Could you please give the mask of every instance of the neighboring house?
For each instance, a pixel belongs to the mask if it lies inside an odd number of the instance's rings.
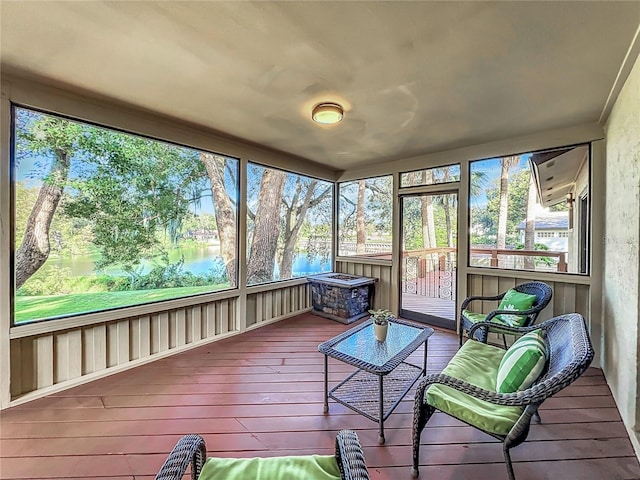
[[[212,240],[218,240],[218,232],[214,230],[204,229],[200,229],[196,230],[189,230],[185,235],[184,233],[184,238],[189,238],[198,241],[204,242],[208,242]]]
[[[570,236],[568,211],[550,212],[536,215],[535,219],[535,243],[543,244],[547,246],[550,251],[568,252],[569,236]],[[520,242],[524,244],[525,238],[525,226],[526,222],[522,221],[517,227],[519,234]]]

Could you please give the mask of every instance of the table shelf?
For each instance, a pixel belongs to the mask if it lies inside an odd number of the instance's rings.
[[[380,421],[379,414],[379,382],[383,381],[383,422],[388,417],[417,380],[422,374],[422,368],[408,363],[403,362],[387,375],[383,376],[367,372],[363,370],[358,370],[346,378],[329,392],[329,397],[355,411],[376,422]]]

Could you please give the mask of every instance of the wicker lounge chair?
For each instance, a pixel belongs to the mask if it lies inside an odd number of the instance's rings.
[[[541,282],[529,282],[517,286],[512,289],[518,292],[537,296],[530,309],[520,311],[508,310],[494,310],[485,315],[473,313],[467,309],[470,303],[477,300],[492,301],[501,301],[505,295],[506,292],[496,296],[471,296],[465,299],[462,304],[461,309],[459,332],[459,342],[462,346],[465,332],[469,332],[472,327],[477,324],[486,325],[491,328],[477,330],[479,340],[486,342],[486,337],[489,332],[501,333],[503,336],[504,347],[507,348],[504,332],[501,327],[507,324],[498,316],[502,314],[509,315],[519,315],[525,317],[519,324],[512,326],[527,327],[534,324],[539,313],[547,306],[551,299],[552,295],[552,290],[549,285]],[[471,338],[470,334],[467,335]]]
[[[198,480],[206,460],[206,448],[204,439],[198,435],[190,434],[181,438],[172,451],[156,476],[156,480],[181,480],[190,464],[191,468],[191,480]],[[355,432],[347,430],[342,430],[337,435],[335,445],[335,456],[342,480],[368,480],[369,477],[359,440]]]
[[[546,348],[548,357],[542,374],[529,388],[511,393],[497,393],[495,387],[489,387],[492,368],[507,353],[500,348],[475,341],[467,341],[453,358],[443,373],[427,375],[418,385],[415,396],[413,427],[413,477],[418,476],[420,439],[422,431],[435,410],[439,410],[483,431],[503,442],[503,451],[510,480],[515,480],[509,449],[526,441],[532,417],[541,422],[537,409],[547,399],[569,385],[588,368],[593,358],[594,353],[583,317],[578,314],[568,314],[551,319],[533,327],[517,328],[503,327],[516,333],[522,333],[543,329],[546,333]],[[456,372],[465,372],[458,378],[445,374],[451,365],[457,366]],[[475,385],[485,371],[485,388]],[[472,335],[479,326],[475,326],[470,330]],[[437,387],[429,393],[431,386]]]

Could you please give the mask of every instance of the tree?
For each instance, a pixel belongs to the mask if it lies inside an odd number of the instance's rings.
[[[529,174],[529,185],[527,199],[527,208],[524,241],[524,249],[530,251],[535,250],[535,215],[537,203],[537,190],[533,175]],[[524,269],[533,270],[535,267],[534,258],[530,256],[525,256]]]
[[[283,195],[282,205],[284,212],[282,216],[284,220],[283,224],[283,234],[284,240],[279,268],[280,278],[290,278],[292,274],[293,260],[296,246],[301,228],[307,216],[307,212],[319,205],[326,199],[330,197],[332,189],[331,185],[321,188],[317,180],[299,176],[295,176],[295,187],[293,190],[293,194],[290,199]]]
[[[358,190],[356,212],[356,254],[361,255],[366,253],[366,243],[365,220],[365,200],[366,180],[358,180]]]
[[[59,249],[64,245],[64,229],[51,232],[52,223],[63,218],[74,219],[75,225],[88,235],[87,228],[91,229],[92,245],[101,253],[97,267],[117,264],[130,273],[145,258],[164,257],[162,237],[167,236],[170,242],[177,242],[181,221],[189,212],[189,202],[203,189],[204,167],[196,161],[195,151],[170,144],[20,109],[17,117],[17,159],[22,162],[27,158],[34,163],[36,185],[41,178],[38,195],[25,226],[25,232],[16,254],[16,288],[20,288],[46,261],[51,250],[51,239],[55,240]]]
[[[261,180],[257,206],[254,218],[251,244],[247,268],[247,284],[255,284],[273,280],[279,231],[280,210],[286,177],[286,173],[278,170],[270,169],[264,169]]]
[[[190,214],[189,205],[194,190],[201,191],[204,185],[204,168],[197,160],[197,153],[193,150],[93,126],[84,126],[84,143],[81,150],[75,153],[83,159],[85,171],[78,171],[71,184],[73,195],[69,195],[64,203],[64,213],[75,218],[84,218],[93,220],[94,244],[101,253],[96,265],[98,269],[117,264],[132,276],[143,259],[166,258],[163,237],[171,244],[175,244],[180,237],[181,220]]]
[[[49,166],[26,224],[23,237],[15,256],[15,288],[19,289],[48,259],[50,252],[49,232],[53,217],[62,197],[68,178],[72,153],[78,148],[82,130],[79,124],[54,117],[44,117],[24,116],[18,119],[19,124],[17,130],[19,147],[35,155],[46,156],[50,158]]]
[[[365,245],[370,235],[375,234],[380,237],[390,237],[391,233],[392,204],[391,200],[392,184],[392,176],[385,176],[341,184],[339,191],[340,196],[339,207],[339,243],[356,241],[356,253],[365,254]]]
[[[426,249],[433,248],[437,246],[435,231],[433,204],[433,199],[431,195],[423,195],[420,197],[421,207],[421,219],[422,241],[422,247]],[[433,184],[433,169],[417,172],[410,172],[408,175],[408,186],[429,184]]]
[[[215,205],[215,211],[216,225],[220,242],[220,254],[225,265],[228,279],[232,288],[237,285],[236,262],[236,216],[234,207],[230,197],[225,188],[225,171],[228,166],[228,160],[223,157],[206,152],[200,152],[200,159],[205,167]]]
[[[498,218],[497,240],[496,249],[505,249],[506,245],[507,222],[508,212],[508,205],[509,169],[517,164],[519,160],[519,156],[510,156],[501,158],[500,194],[500,198]]]
[[[500,179],[496,178],[494,185],[485,190],[487,201],[485,205],[473,205],[473,200],[471,208],[472,229],[480,229],[481,238],[477,238],[477,234],[472,234],[472,244],[494,244],[497,236],[497,222],[500,205]],[[526,217],[527,199],[529,183],[529,172],[527,168],[510,175],[508,194],[508,213],[506,231],[506,245],[514,244],[520,242],[517,227]]]
[[[445,215],[445,221],[447,236],[447,240],[446,245],[451,248],[454,247],[453,230],[451,211],[452,205],[452,195],[446,194],[439,197],[439,200],[442,204],[444,209]],[[450,167],[443,167],[443,173],[444,175],[443,180],[445,183],[450,181]]]

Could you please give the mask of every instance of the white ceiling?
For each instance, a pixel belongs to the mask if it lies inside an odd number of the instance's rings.
[[[362,167],[372,163],[443,151],[553,129],[598,121],[640,21],[640,2],[220,2],[45,2],[1,0],[1,63],[4,72],[45,79],[194,123],[342,170]],[[347,112],[342,124],[320,127],[310,121],[311,106],[324,100],[341,102]]]

